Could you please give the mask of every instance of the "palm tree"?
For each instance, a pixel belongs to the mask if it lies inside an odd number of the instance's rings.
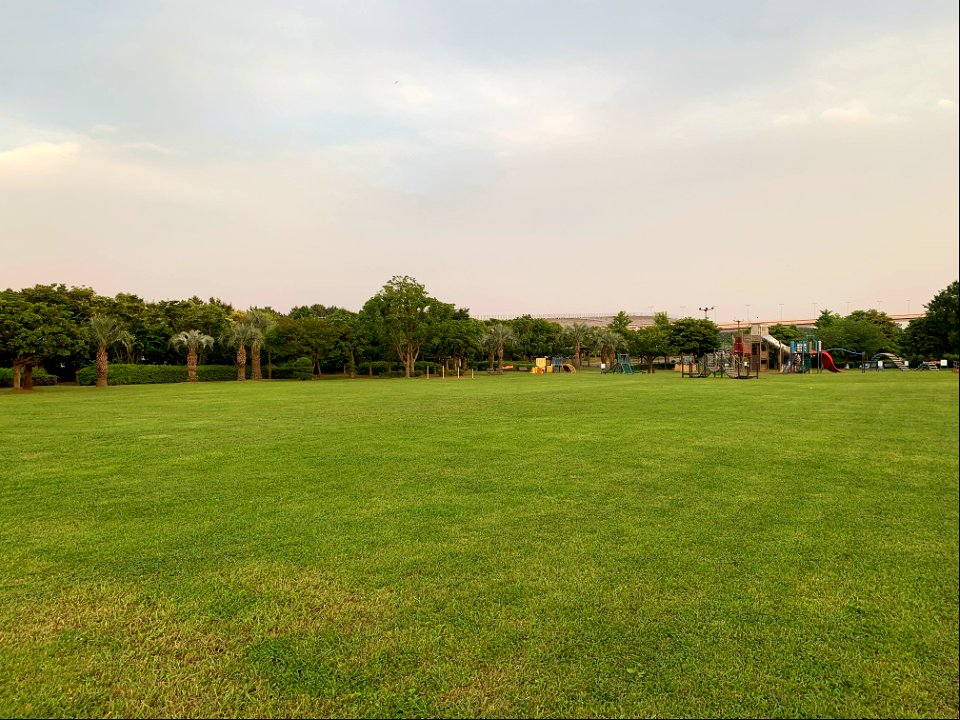
[[[588,357],[587,362],[588,367],[591,366],[592,358],[598,355],[602,352],[602,342],[601,340],[602,328],[594,327],[590,327],[584,342],[584,345],[587,350]]]
[[[581,354],[583,346],[586,345],[589,338],[590,329],[585,323],[573,323],[566,331],[566,335],[568,339],[572,344],[574,348],[574,365],[579,369],[581,366]]]
[[[250,324],[259,331],[260,337],[251,342],[251,380],[261,380],[262,376],[260,358],[261,347],[264,339],[267,335],[276,325],[276,321],[272,314],[265,310],[251,309],[244,315],[244,321]]]
[[[613,367],[616,351],[624,346],[625,341],[620,334],[608,328],[603,328],[598,335],[598,341],[601,353],[601,360],[608,363],[607,367]]]
[[[246,346],[251,346],[255,343],[262,344],[263,340],[263,333],[247,321],[235,322],[228,326],[221,336],[221,341],[229,347],[236,348],[237,381],[242,381],[246,379],[245,369],[246,365]]]
[[[502,373],[504,347],[512,342],[516,339],[514,332],[508,325],[498,323],[490,327],[483,341],[484,345],[491,353],[491,360],[493,353],[496,353],[497,359],[497,371]]]
[[[108,387],[108,357],[107,348],[115,343],[124,342],[130,335],[122,323],[117,318],[100,315],[93,315],[89,319],[86,329],[86,333],[91,342],[97,346],[96,361],[97,378],[96,387],[101,388]]]
[[[187,350],[187,362],[188,380],[194,383],[197,379],[197,365],[198,349],[209,347],[213,346],[214,340],[212,337],[201,332],[198,330],[195,329],[187,331],[181,332],[170,338],[170,345],[174,347]]]

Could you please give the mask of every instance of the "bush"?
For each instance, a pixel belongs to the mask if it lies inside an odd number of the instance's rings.
[[[372,361],[358,363],[357,368],[357,374],[361,376],[372,375],[380,377],[390,377],[394,376],[395,370],[397,363],[388,361]]]
[[[34,386],[49,386],[56,385],[58,381],[57,377],[48,373],[43,368],[34,368],[33,375],[33,380]],[[13,373],[12,368],[0,368],[0,388],[9,388],[13,386]],[[21,383],[23,377],[21,372]]]
[[[178,365],[137,365],[113,363],[108,367],[108,385],[117,385],[174,383],[187,381],[187,367]],[[197,377],[199,381],[218,381],[237,380],[237,367],[230,365],[200,365],[197,369]],[[76,376],[78,385],[96,385],[96,365],[89,365],[78,370]]]

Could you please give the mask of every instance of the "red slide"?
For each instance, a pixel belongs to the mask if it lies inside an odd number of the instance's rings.
[[[835,372],[837,373],[841,372],[836,366],[834,361],[830,353],[825,351],[820,351],[821,361],[822,366],[831,372]]]

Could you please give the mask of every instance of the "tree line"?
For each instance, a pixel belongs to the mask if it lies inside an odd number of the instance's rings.
[[[373,375],[375,367],[397,363],[406,377],[414,376],[422,359],[442,363],[450,372],[485,365],[492,372],[502,371],[505,360],[526,361],[545,356],[569,356],[577,367],[595,357],[611,365],[622,350],[643,361],[652,372],[657,361],[680,353],[700,355],[722,347],[720,328],[707,319],[684,318],[673,321],[659,312],[650,327],[631,329],[631,317],[621,311],[607,327],[591,327],[579,322],[568,327],[527,315],[502,321],[472,319],[468,310],[432,297],[424,286],[409,276],[394,276],[356,312],[322,304],[295,307],[285,314],[268,307],[237,309],[217,298],[148,302],[133,294],[121,293],[113,297],[98,295],[93,289],[55,284],[0,292],[0,365],[13,368],[13,387],[31,388],[34,368],[42,368],[64,379],[72,379],[79,367],[96,365],[98,386],[107,384],[109,364],[186,365],[186,379],[196,380],[198,364],[236,365],[238,380],[246,379],[248,361],[252,380],[271,377],[275,369],[292,363],[313,375],[337,371],[352,377],[364,372]],[[927,305],[927,314],[904,331],[878,310],[856,311],[845,318],[824,310],[815,329],[827,346],[837,345],[872,354],[880,350],[933,357],[957,354],[957,285],[956,281]],[[775,326],[772,333],[783,341],[802,338],[803,332],[792,326]]]

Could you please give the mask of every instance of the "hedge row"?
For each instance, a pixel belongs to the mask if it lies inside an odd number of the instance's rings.
[[[44,386],[57,385],[57,376],[49,374],[41,368],[34,368],[33,375],[33,382],[35,386]],[[9,388],[13,386],[13,372],[11,368],[0,368],[0,388]],[[23,380],[23,374],[21,371],[21,384]]]
[[[361,362],[357,364],[357,374],[361,376],[367,376],[372,375],[376,377],[388,378],[395,377],[404,377],[404,364],[394,361],[373,361],[371,362]],[[413,376],[420,376],[426,373],[428,367],[431,375],[440,374],[440,364],[429,361],[417,361],[414,367]]]
[[[111,363],[108,368],[108,385],[119,385],[148,384],[187,382],[187,366],[143,365]],[[237,380],[237,370],[233,365],[200,365],[197,369],[197,376],[199,381],[220,381]],[[78,370],[76,375],[77,383],[81,385],[96,385],[96,365],[89,365]]]

